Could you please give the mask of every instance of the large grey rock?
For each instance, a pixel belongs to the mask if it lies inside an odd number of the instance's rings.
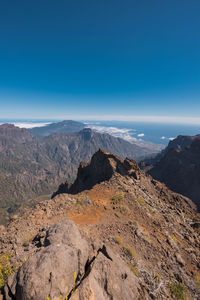
[[[74,285],[74,278],[83,276],[84,268],[88,258],[88,246],[86,241],[82,239],[78,229],[72,221],[67,221],[63,223],[56,224],[49,229],[45,239],[46,247],[43,248],[25,262],[19,271],[13,276],[9,278],[7,286],[5,289],[6,299],[10,299],[14,296],[16,300],[46,300],[48,296],[52,300],[57,300],[61,294],[65,297],[69,294]]]
[[[44,241],[44,246],[27,260],[16,274],[10,276],[4,290],[5,295],[4,300],[44,300],[48,299],[52,300],[65,299],[88,300],[126,300],[147,299],[142,292],[137,278],[122,259],[104,246],[96,250],[92,259],[88,261],[89,253],[87,241],[83,240],[75,224],[71,220],[64,223],[59,223],[52,226],[47,232]]]
[[[80,300],[108,300],[112,299],[117,300],[133,300],[140,299],[139,296],[143,297],[142,299],[146,299],[142,292],[140,287],[138,283],[138,278],[131,272],[129,268],[123,260],[118,256],[117,257],[110,249],[107,256],[101,252],[99,252],[92,265],[90,271],[88,275],[81,283],[74,294],[75,299]]]

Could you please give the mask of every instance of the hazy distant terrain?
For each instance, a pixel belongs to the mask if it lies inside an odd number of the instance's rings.
[[[68,133],[77,132],[83,129],[85,126],[83,123],[75,121],[69,120],[64,120],[66,121],[52,123],[45,126],[39,127],[35,127],[31,129],[29,129],[29,132],[33,135],[40,137],[48,136],[49,135],[55,133]]]

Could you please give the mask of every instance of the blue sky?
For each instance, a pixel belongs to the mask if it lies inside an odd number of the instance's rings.
[[[192,118],[200,123],[200,17],[200,0],[139,0],[96,0],[41,0],[14,0],[0,1],[0,118],[24,118],[61,119],[68,118],[91,119],[125,119],[129,120],[135,116],[149,116],[154,120],[159,116],[163,116],[169,121],[187,118],[192,122]]]

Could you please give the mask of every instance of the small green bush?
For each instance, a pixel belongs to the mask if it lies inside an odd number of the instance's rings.
[[[9,254],[4,254],[0,256],[0,290],[3,287],[7,279],[10,275],[16,271],[16,270],[15,266],[10,263],[10,260],[12,256]]]
[[[120,245],[122,244],[122,240],[120,236],[116,236],[115,238],[115,242]]]
[[[136,259],[136,254],[134,249],[128,245],[127,245],[123,247],[123,252],[124,250],[125,255],[129,256],[131,258]]]
[[[83,206],[83,199],[82,198],[78,198],[76,201],[76,204],[82,206]]]
[[[117,193],[116,195],[112,197],[111,202],[112,204],[117,205],[115,204],[120,204],[124,197],[124,194],[122,193]]]
[[[137,198],[137,202],[143,205],[147,204],[146,203],[143,199],[139,198]]]
[[[176,236],[175,235],[171,235],[171,237],[176,244],[178,241]]]
[[[177,300],[186,300],[187,298],[187,289],[182,283],[178,282],[172,282],[170,285],[170,291],[172,296],[176,297]]]
[[[134,275],[138,277],[139,275],[139,271],[137,265],[138,264],[129,263],[128,265],[130,269],[134,274]]]

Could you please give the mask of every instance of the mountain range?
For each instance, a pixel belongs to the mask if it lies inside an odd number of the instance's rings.
[[[38,137],[42,137],[47,136],[54,133],[68,133],[77,132],[85,128],[85,126],[83,123],[71,120],[65,120],[60,122],[56,122],[40,127],[35,127],[27,130],[32,134]]]
[[[132,144],[120,138],[116,138],[107,134],[102,134],[95,132],[88,128],[85,128],[77,132],[73,132],[83,127],[81,123],[70,121],[64,121],[59,123],[53,124],[40,128],[28,130],[16,127],[10,124],[4,124],[0,126],[0,218],[2,223],[8,217],[8,213],[13,213],[18,209],[24,205],[32,205],[32,200],[39,196],[51,194],[57,187],[61,183],[67,180],[74,181],[77,169],[80,162],[89,160],[95,151],[101,148],[123,157],[129,157],[138,160],[153,152],[147,148]]]

